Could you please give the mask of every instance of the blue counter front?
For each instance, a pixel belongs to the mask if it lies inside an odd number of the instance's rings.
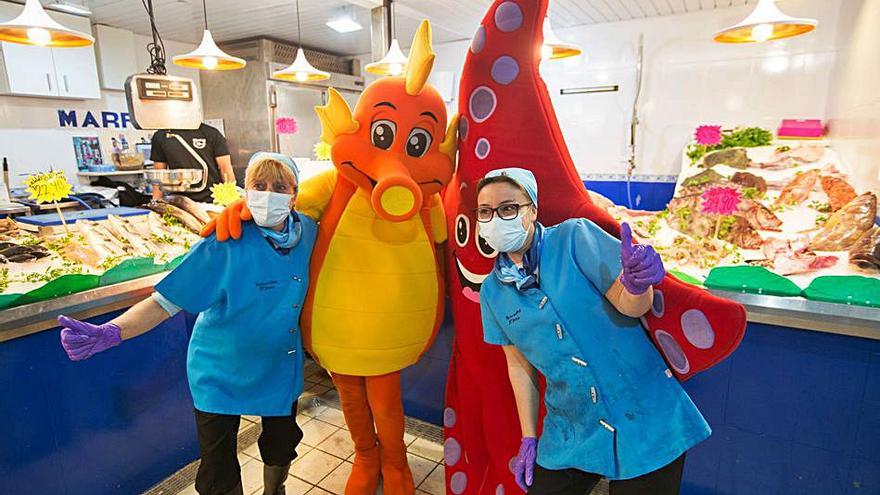
[[[686,389],[714,428],[713,436],[688,454],[682,493],[686,495],[819,495],[880,495],[880,340],[751,323],[740,348],[723,363],[685,383]],[[186,349],[193,321],[181,314],[149,333],[84,362],[70,362],[59,345],[57,328],[0,343],[0,404],[6,416],[0,426],[0,494],[48,493],[66,495],[134,494],[143,491],[198,457],[197,440],[185,370]],[[416,366],[404,371],[404,397],[407,414],[439,425],[452,336],[452,327],[446,324],[433,347]],[[91,319],[99,323],[113,317],[115,313]]]
[[[57,328],[0,343],[0,407],[4,417],[0,427],[0,494],[92,495],[140,493],[198,457],[198,446],[191,401],[185,374],[186,349],[193,321],[182,313],[151,332],[83,362],[71,362],[61,348]],[[117,315],[113,313],[91,319],[92,322],[103,322]]]

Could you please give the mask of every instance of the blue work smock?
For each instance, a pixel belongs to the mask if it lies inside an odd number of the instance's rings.
[[[308,217],[300,216],[302,234],[299,243],[285,255],[278,252],[251,222],[243,224],[241,240],[219,243],[214,236],[198,242],[180,264],[155,287],[156,291],[175,305],[191,313],[199,313],[188,348],[187,375],[195,408],[203,412],[232,415],[288,416],[303,388],[303,357],[299,319],[309,281],[309,263],[317,232],[316,223]]]
[[[515,346],[533,366],[545,376],[547,384],[544,399],[546,413],[538,446],[537,462],[544,468],[556,470],[572,468],[605,476],[613,480],[634,478],[662,468],[711,434],[711,430],[699,411],[673,375],[637,320],[619,313],[604,296],[621,272],[620,242],[588,220],[574,219],[544,230],[539,266],[539,286],[521,291],[512,284],[501,282],[496,271],[485,280],[480,292],[484,340],[490,344]]]

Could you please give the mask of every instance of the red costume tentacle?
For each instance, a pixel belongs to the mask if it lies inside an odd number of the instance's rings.
[[[539,221],[549,226],[573,217],[587,218],[615,236],[619,234],[619,226],[606,210],[592,203],[568,152],[549,95],[539,73],[542,26],[549,0],[494,0],[473,39],[462,73],[459,97],[459,163],[457,173],[443,195],[449,229],[448,285],[456,335],[447,387],[447,403],[446,420],[447,454],[456,454],[457,463],[447,463],[447,491],[456,495],[464,493],[518,493],[509,469],[505,469],[519,445],[519,426],[502,349],[483,343],[479,307],[479,291],[483,279],[490,273],[496,253],[478,238],[473,210],[476,205],[476,183],[490,170],[507,167],[527,168],[535,174],[539,189]],[[719,362],[737,347],[745,331],[746,321],[744,307],[668,277],[657,287],[654,308],[643,319],[646,329],[678,378],[685,379]]]

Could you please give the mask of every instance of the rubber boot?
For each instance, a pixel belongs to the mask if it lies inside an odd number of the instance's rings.
[[[264,488],[263,495],[286,495],[285,487],[284,484],[288,476],[291,463],[280,466],[274,466],[264,465],[263,473],[264,481]]]
[[[415,491],[413,476],[408,465],[406,445],[403,438],[405,428],[400,381],[400,372],[390,374],[366,378],[367,394],[375,423],[379,444],[379,451],[384,495],[413,495]]]
[[[373,423],[373,417],[368,404],[365,378],[345,375],[334,374],[332,378],[339,395],[341,407],[355,448],[355,456],[351,473],[347,482],[344,495],[375,495],[379,487],[380,461],[377,437]]]

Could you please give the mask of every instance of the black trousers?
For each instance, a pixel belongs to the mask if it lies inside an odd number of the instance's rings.
[[[237,437],[241,416],[214,414],[195,410],[201,460],[197,473],[195,486],[198,493],[202,495],[222,495],[234,489],[241,481],[237,450]],[[282,466],[290,463],[296,456],[296,448],[303,437],[303,432],[295,421],[297,406],[295,402],[290,416],[261,417],[262,432],[258,440],[258,446],[264,464],[271,466]]]
[[[528,491],[528,495],[588,495],[602,477],[598,474],[581,471],[576,469],[550,470],[536,464],[533,483]],[[609,488],[610,495],[679,495],[685,456],[683,455],[670,464],[658,470],[639,477],[627,480],[611,481]]]

